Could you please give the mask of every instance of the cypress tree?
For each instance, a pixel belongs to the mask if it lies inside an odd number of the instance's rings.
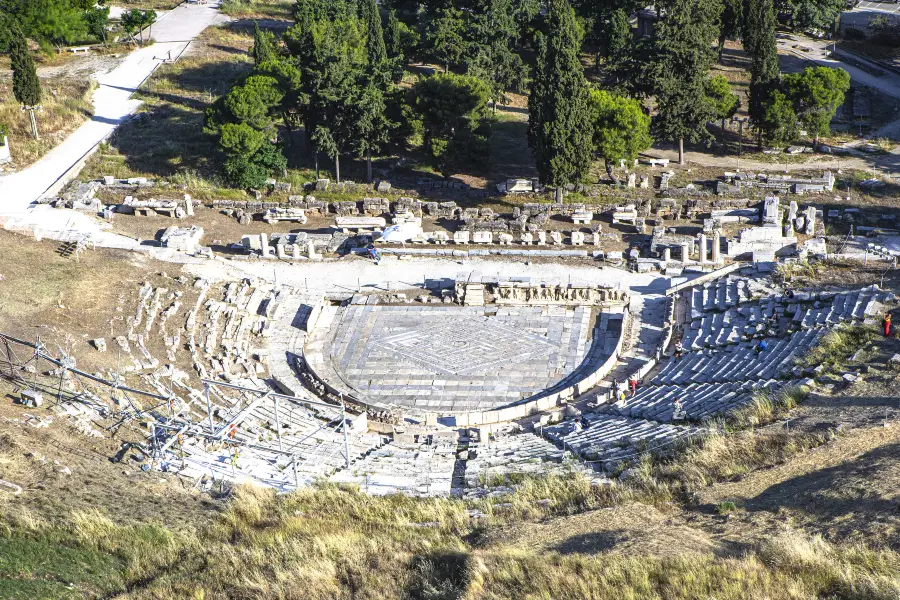
[[[744,49],[751,56],[751,77],[749,111],[750,117],[757,129],[759,144],[762,144],[762,129],[766,120],[765,116],[768,102],[779,81],[779,72],[775,26],[776,18],[772,0],[748,0],[744,21],[743,32]]]
[[[670,0],[657,4],[663,16],[657,25],[651,51],[651,59],[647,63],[647,81],[657,100],[657,115],[654,122],[655,131],[659,138],[677,142],[679,146],[679,162],[684,163],[684,139],[693,142],[710,142],[713,138],[704,126],[716,116],[716,106],[705,94],[708,73],[716,58],[715,43],[719,35],[718,21],[722,8],[720,0]]]
[[[563,185],[577,182],[589,171],[592,133],[589,89],[580,60],[581,36],[576,23],[574,11],[567,0],[550,0],[547,17],[547,35],[538,37],[538,55],[532,91],[529,100],[529,144],[535,155],[538,173],[542,182],[557,188],[557,199],[561,198]]]
[[[274,35],[270,32],[261,30],[257,22],[254,20],[254,41],[252,49],[252,55],[256,66],[276,58],[276,53]]]
[[[41,89],[34,62],[28,50],[24,36],[18,35],[13,35],[9,44],[9,51],[13,76],[13,89],[16,100],[24,107],[32,108],[39,105],[41,101]],[[38,134],[35,117],[34,110],[29,110],[33,136],[38,139]]]
[[[367,52],[370,65],[373,67],[384,64],[387,56],[380,15],[377,7],[376,0],[361,0],[360,5],[360,17],[364,24],[367,37]]]
[[[402,32],[400,22],[396,15],[396,11],[392,9],[389,14],[387,23],[387,27],[385,31],[386,51],[390,58],[395,59],[403,55],[403,49]]]

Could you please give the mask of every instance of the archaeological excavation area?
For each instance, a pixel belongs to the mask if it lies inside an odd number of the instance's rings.
[[[114,435],[123,440],[122,452],[151,470],[176,474],[204,491],[248,480],[285,491],[323,480],[356,485],[371,494],[482,496],[513,475],[580,472],[599,480],[618,474],[648,453],[668,455],[716,430],[726,418],[764,396],[812,384],[821,370],[803,360],[829,330],[848,325],[874,323],[898,303],[893,295],[874,286],[852,290],[806,292],[790,290],[750,265],[738,264],[648,286],[627,286],[634,275],[610,268],[606,277],[617,284],[571,283],[571,279],[485,276],[474,270],[416,287],[316,288],[250,278],[225,280],[183,275],[139,284],[122,301],[122,330],[91,340],[88,352],[115,356],[115,368],[80,370],[80,358],[13,336],[0,338],[10,378],[89,437]],[[639,379],[637,390],[621,393],[614,385]]]

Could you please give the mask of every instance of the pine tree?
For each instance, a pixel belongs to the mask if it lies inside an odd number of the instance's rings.
[[[367,37],[366,43],[369,62],[371,66],[381,68],[385,63],[387,56],[385,43],[379,11],[375,0],[360,0],[360,17],[363,22]]]
[[[33,136],[39,138],[34,111],[41,101],[41,89],[34,62],[28,50],[24,36],[18,35],[13,35],[9,44],[9,52],[13,76],[13,89],[16,100],[24,107],[29,109]]]
[[[269,31],[265,31],[261,29],[256,21],[254,21],[254,42],[251,51],[255,66],[259,66],[261,64],[275,59],[277,55],[274,34]]]
[[[742,30],[745,51],[751,56],[751,76],[749,110],[750,118],[757,130],[760,147],[764,137],[772,138],[768,135],[764,136],[765,123],[773,121],[765,117],[767,110],[767,103],[771,102],[773,91],[777,88],[779,80],[779,72],[775,26],[776,18],[772,0],[748,0]]]
[[[529,100],[529,144],[535,155],[539,175],[542,182],[557,188],[557,198],[561,199],[563,187],[567,184],[578,182],[589,170],[592,132],[589,89],[580,60],[581,36],[572,7],[567,0],[550,0],[547,17],[547,35],[538,37],[538,55],[532,90]]]

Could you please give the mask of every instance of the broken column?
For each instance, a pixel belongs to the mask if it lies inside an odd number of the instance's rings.
[[[806,219],[805,226],[805,235],[815,235],[816,214],[816,210],[814,206],[808,206],[805,212]]]
[[[287,257],[285,245],[286,244],[280,243],[276,245],[276,255],[278,259],[286,259]]]
[[[186,194],[184,196],[184,204],[185,212],[186,216],[194,216],[194,211],[192,199],[190,195]]]
[[[671,251],[669,247],[665,247],[667,248],[664,248],[663,257],[663,261],[668,264],[671,260]]]
[[[301,257],[300,247],[299,243],[295,242],[293,245],[292,250],[292,258],[295,260],[299,260]]]
[[[681,259],[683,263],[688,263],[690,259],[690,246],[689,242],[683,242],[681,245]]]
[[[260,245],[263,258],[270,258],[270,250],[268,236],[264,233],[260,233]]]
[[[714,264],[718,264],[721,262],[720,251],[721,239],[721,235],[719,231],[715,231],[713,235],[712,242],[711,259]]]
[[[708,262],[706,253],[707,237],[705,234],[701,234],[699,240],[699,260],[700,264],[704,265]]]

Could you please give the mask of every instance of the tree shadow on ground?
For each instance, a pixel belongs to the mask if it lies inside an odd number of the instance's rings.
[[[552,547],[552,549],[562,554],[595,554],[611,550],[624,541],[631,539],[630,533],[625,530],[604,530],[575,535],[566,539],[560,543]]]
[[[900,444],[894,443],[877,448],[843,464],[807,473],[773,485],[757,496],[744,502],[742,507],[749,511],[765,511],[776,513],[783,509],[800,512],[833,537],[868,536],[874,535],[893,544],[900,543],[900,532],[897,527],[900,507],[897,496],[897,482],[900,475]],[[893,526],[887,527],[885,522],[891,522]]]
[[[166,82],[170,83],[173,88],[187,92],[193,92],[212,96],[212,100],[228,92],[237,80],[251,71],[252,67],[249,63],[236,61],[219,61],[200,64],[195,67],[188,67],[160,73],[153,81],[153,85],[143,88],[151,91],[155,88],[167,88]]]
[[[134,173],[144,173],[163,178],[170,177],[182,171],[190,171],[208,177],[214,176],[218,173],[221,157],[214,139],[203,133],[203,114],[169,105],[152,108],[148,117],[133,119],[119,127],[108,143],[125,157],[125,163]]]

